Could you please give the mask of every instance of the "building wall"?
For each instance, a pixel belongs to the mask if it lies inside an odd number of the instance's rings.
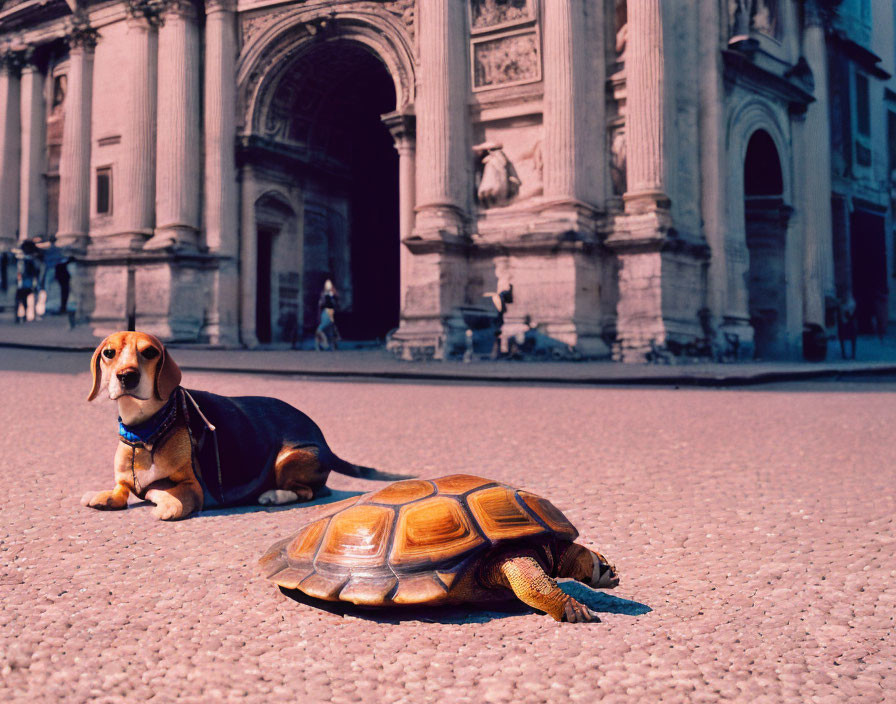
[[[751,247],[745,204],[744,165],[750,138],[760,129],[774,140],[783,180],[778,220],[782,244],[768,272],[784,271],[780,355],[799,356],[804,323],[830,324],[832,303],[844,293],[844,224],[858,202],[876,204],[886,218],[887,280],[893,275],[894,230],[888,110],[896,116],[894,16],[886,4],[844,0],[838,20],[815,19],[815,2],[714,0],[667,4],[649,0],[513,0],[505,3],[333,0],[277,4],[216,0],[201,19],[173,6],[159,14],[146,5],[111,2],[93,4],[73,25],[98,31],[93,57],[89,163],[89,242],[80,244],[77,303],[80,316],[100,332],[122,325],[129,267],[136,267],[138,324],[165,336],[257,344],[259,319],[259,253],[270,237],[270,341],[289,341],[285,315],[305,334],[315,325],[318,279],[334,277],[348,312],[355,306],[352,248],[353,207],[341,184],[350,176],[349,123],[330,92],[352,69],[359,49],[375,59],[394,81],[394,96],[382,114],[398,151],[402,318],[393,340],[397,353],[416,358],[445,351],[446,322],[457,310],[513,283],[515,300],[506,313],[505,337],[523,329],[526,315],[554,338],[592,354],[639,360],[651,346],[678,349],[697,338],[720,349],[735,335],[745,356],[754,348],[758,301],[749,294],[769,255]],[[0,37],[16,37],[6,56],[33,49],[45,74],[44,103],[51,106],[53,74],[70,70],[65,38],[74,23],[66,6],[49,5],[42,16],[25,15],[9,2],[0,11]],[[855,125],[855,66],[870,75],[870,134],[857,140],[872,152],[871,166],[847,169],[837,148],[838,59],[846,52],[851,127]],[[186,117],[203,123],[200,141],[168,154],[166,110],[158,107],[169,84],[201,71],[202,113],[198,95],[182,99]],[[171,229],[161,221],[168,159],[183,158],[181,174],[196,195],[189,209],[206,215]],[[177,67],[163,50],[178,20],[204,35],[205,61]],[[97,169],[112,170],[112,213],[97,214]],[[4,132],[4,159],[21,169],[21,144]],[[56,217],[52,179],[41,222]],[[818,148],[819,135],[833,133],[834,152]],[[9,68],[2,96],[20,87]],[[26,235],[4,226],[5,246]],[[4,208],[15,207],[18,197],[7,194]],[[135,114],[135,100],[151,106]]]

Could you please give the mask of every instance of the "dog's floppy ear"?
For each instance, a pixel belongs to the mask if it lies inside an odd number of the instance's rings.
[[[182,378],[181,370],[168,353],[164,345],[154,336],[148,335],[160,349],[161,357],[156,370],[155,387],[155,391],[156,397],[160,400],[167,400],[180,383]]]
[[[93,354],[90,366],[93,378],[92,388],[86,400],[89,402],[95,399],[99,392],[102,378],[100,367],[100,354],[108,341],[108,337],[99,344]]]

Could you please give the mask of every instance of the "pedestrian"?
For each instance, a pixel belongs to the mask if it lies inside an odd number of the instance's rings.
[[[17,286],[15,298],[16,312],[16,324],[34,320],[35,315],[34,304],[34,294],[39,283],[40,273],[40,264],[38,254],[38,249],[33,241],[26,239],[21,244],[21,252],[17,264]]]
[[[339,333],[335,323],[335,313],[338,303],[338,293],[331,280],[327,278],[319,298],[319,324],[315,332],[315,346],[316,350],[327,349],[338,349]]]
[[[45,297],[49,287],[47,283],[50,276],[54,277],[59,286],[60,292],[60,299],[59,308],[55,313],[60,315],[66,313],[70,287],[70,281],[71,277],[67,267],[69,259],[61,248],[51,241],[44,251],[44,265],[41,276],[40,289]]]

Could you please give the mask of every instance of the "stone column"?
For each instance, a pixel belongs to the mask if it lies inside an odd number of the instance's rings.
[[[581,86],[584,44],[584,19],[579,0],[555,0],[544,4],[543,29],[544,55],[544,124],[543,165],[544,195],[547,200],[582,200],[580,181],[583,155],[577,140],[585,138],[581,126],[583,118]]]
[[[832,234],[830,129],[828,107],[828,77],[824,22],[816,0],[805,4],[805,26],[803,36],[803,52],[814,77],[814,102],[808,106],[805,118],[800,130],[803,143],[804,167],[803,197],[799,207],[803,214],[804,232],[804,323],[824,324],[825,294],[834,296]]]
[[[168,0],[162,13],[159,37],[156,208],[156,233],[147,248],[173,246],[195,248],[198,244],[199,214],[199,185],[201,176],[200,147],[200,50],[195,8],[188,0]]]
[[[213,273],[212,302],[206,333],[213,344],[234,345],[239,342],[238,324],[239,316],[239,277],[238,273],[239,241],[238,202],[235,157],[236,113],[235,73],[236,59],[235,3],[231,0],[206,0],[204,87],[204,212],[205,244],[211,253],[219,257],[217,270]]]
[[[256,324],[257,320],[256,309],[258,283],[257,279],[258,245],[257,228],[255,214],[255,203],[257,196],[257,189],[254,171],[252,165],[246,164],[241,168],[241,220],[239,289],[240,317],[239,325],[241,342],[247,347],[256,347],[258,343]]]
[[[23,68],[21,82],[21,116],[22,152],[20,176],[20,196],[19,235],[20,239],[47,234],[46,190],[44,177],[46,144],[46,111],[44,97],[45,76],[39,67],[32,62],[28,62]]]
[[[672,340],[683,343],[702,336],[698,313],[704,304],[706,245],[701,240],[672,238],[673,224],[667,190],[665,154],[666,84],[664,74],[665,51],[663,25],[663,6],[671,6],[659,0],[628,0],[628,41],[626,55],[627,101],[626,108],[627,186],[624,196],[625,216],[606,242],[617,254],[619,261],[616,358],[628,362],[641,362],[653,344],[661,348]]]
[[[92,77],[94,52],[99,34],[84,20],[79,20],[69,35],[70,61],[68,76],[60,170],[59,222],[57,236],[57,244],[83,250],[87,246],[89,227]]]
[[[155,144],[154,135],[156,108],[157,15],[134,1],[129,5],[130,15],[127,21],[127,52],[121,56],[127,61],[128,79],[126,86],[129,108],[127,112],[122,145],[121,178],[122,185],[120,197],[116,197],[115,208],[119,212],[118,221],[126,239],[125,246],[138,249],[153,235],[155,186]]]
[[[743,248],[743,237],[733,237],[727,224],[728,192],[727,161],[725,141],[725,116],[722,54],[719,28],[723,25],[718,0],[701,0],[699,4],[698,31],[700,66],[700,79],[698,83],[701,187],[701,211],[705,237],[712,253],[708,267],[707,304],[711,314],[711,323],[721,339],[717,342],[724,344],[724,332],[733,332],[745,343],[753,337],[747,316],[730,304],[728,281],[729,260],[737,257],[738,248]]]
[[[415,219],[416,195],[415,181],[416,175],[416,153],[413,115],[403,114],[397,111],[383,116],[383,121],[389,129],[395,143],[395,148],[399,156],[399,220],[400,250],[400,310],[404,309],[406,293],[409,260],[410,254],[405,243],[413,234]]]
[[[404,300],[400,327],[392,338],[391,349],[405,358],[440,357],[444,341],[443,320],[463,301],[466,288],[469,208],[472,198],[472,156],[469,129],[469,104],[468,32],[466,25],[466,3],[458,0],[429,0],[418,4],[418,41],[420,54],[417,79],[416,114],[416,193],[418,201],[413,236],[404,243],[409,253],[405,260],[406,284],[402,285]]]
[[[626,125],[627,147],[627,191],[624,197],[627,211],[641,211],[646,206],[664,205],[669,200],[665,194],[664,131],[665,103],[664,52],[661,0],[629,0],[627,7],[628,15],[628,40],[626,58],[627,92],[627,116]]]
[[[20,81],[21,53],[3,48],[0,52],[0,176],[0,249],[7,250],[16,243],[19,224],[19,174],[21,151],[20,108]]]
[[[470,189],[471,153],[467,130],[469,118],[468,97],[467,37],[465,3],[454,0],[430,0],[418,6],[418,18],[420,57],[416,107],[417,121],[417,152],[420,168],[417,172],[418,215],[416,224],[421,236],[428,239],[441,236],[463,237]]]

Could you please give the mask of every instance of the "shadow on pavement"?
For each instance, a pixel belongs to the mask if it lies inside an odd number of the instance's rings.
[[[298,590],[291,590],[280,587],[280,591],[289,598],[301,604],[322,610],[338,616],[350,616],[385,624],[397,624],[403,621],[416,621],[443,624],[457,624],[485,623],[496,619],[531,614],[536,612],[520,602],[512,601],[489,604],[487,608],[478,608],[472,605],[416,607],[361,607],[344,602],[331,602],[315,599]],[[578,582],[565,582],[560,585],[562,590],[597,612],[639,616],[653,611],[650,607],[641,603],[593,590]]]
[[[318,506],[323,506],[360,495],[365,492],[358,491],[336,490],[325,487],[326,493],[321,494],[311,501],[293,503],[276,506],[253,505],[208,509],[192,515],[188,518],[198,518],[245,514],[260,512],[279,512],[296,509],[308,509]]]
[[[622,614],[632,616],[638,616],[646,614],[652,611],[650,607],[642,603],[614,596],[605,592],[594,590],[583,584],[573,581],[565,581],[560,584],[561,589],[568,594],[598,613],[605,613]]]

